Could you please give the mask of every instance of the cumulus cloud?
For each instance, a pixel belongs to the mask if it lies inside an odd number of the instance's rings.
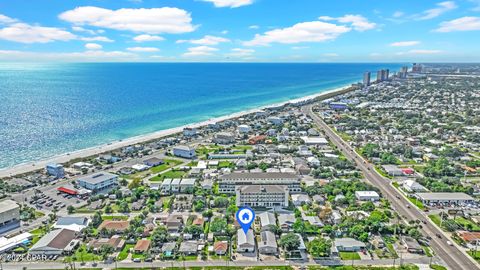
[[[24,23],[14,23],[12,24],[0,29],[0,39],[17,42],[24,43],[46,43],[56,41],[67,41],[72,40],[77,38],[77,36],[69,32],[59,28],[53,27],[46,27],[31,25]]]
[[[424,50],[418,49],[416,50],[411,50],[404,52],[399,52],[395,54],[400,55],[425,55],[438,54],[442,52],[441,50],[430,50],[422,49]]]
[[[0,14],[0,24],[7,24],[16,22],[17,20],[4,15]]]
[[[445,1],[436,4],[436,6],[438,7],[427,10],[426,9],[423,13],[415,15],[414,18],[417,20],[426,20],[434,18],[439,16],[447,12],[457,8],[457,6],[454,1]]]
[[[196,46],[198,47],[194,47],[188,48],[188,52],[184,53],[183,56],[186,57],[205,56],[209,56],[213,54],[213,52],[218,51],[218,49],[213,47],[205,46]]]
[[[467,17],[463,17],[449,21],[441,22],[440,27],[433,31],[440,32],[445,32],[466,31],[471,31],[480,30],[480,17],[466,16]]]
[[[205,2],[210,2],[214,4],[214,6],[219,8],[222,7],[226,7],[235,8],[243,6],[250,5],[255,1],[252,0],[202,0]]]
[[[395,47],[403,47],[414,46],[420,44],[420,41],[401,41],[399,42],[394,42],[390,44],[390,46]]]
[[[159,51],[159,49],[154,47],[131,47],[126,49],[129,51],[136,52],[155,52]]]
[[[376,28],[377,24],[372,22],[368,21],[369,20],[361,15],[356,15],[348,14],[341,17],[336,17],[323,16],[319,17],[320,20],[329,21],[337,21],[341,23],[350,24],[353,29],[357,31],[363,31],[370,30]]]
[[[259,29],[259,26],[257,25],[251,25],[247,28],[252,29]]]
[[[195,31],[195,27],[191,23],[192,19],[189,13],[183,9],[167,7],[159,8],[141,8],[135,9],[125,8],[113,10],[91,6],[83,6],[64,12],[59,15],[60,19],[70,22],[76,25],[88,25],[105,28],[119,30],[148,33],[152,34],[167,33],[183,33]]]
[[[349,32],[352,28],[345,26],[319,21],[313,21],[311,22],[306,22],[298,23],[290,27],[268,31],[263,34],[256,34],[254,39],[243,43],[247,46],[267,46],[273,43],[292,44],[304,42],[323,42],[335,39],[342,34]]]
[[[392,15],[392,17],[397,18],[399,18],[403,16],[404,14],[404,12],[400,11],[395,11]]]
[[[188,43],[200,45],[216,45],[220,43],[229,42],[230,42],[230,40],[226,38],[208,35],[207,35],[200,39],[184,40],[179,40],[175,43]]]
[[[115,41],[107,37],[103,36],[96,36],[94,37],[83,37],[79,38],[80,40],[88,42],[96,41],[97,42],[113,42]]]
[[[163,41],[164,39],[163,37],[155,35],[142,34],[142,35],[135,36],[133,39],[134,41],[141,42],[158,41]]]
[[[34,59],[37,61],[56,61],[79,62],[87,62],[110,61],[131,61],[136,59],[137,55],[132,53],[120,51],[112,51],[90,50],[83,52],[60,53],[56,53],[48,52],[47,53],[12,50],[0,50],[0,59],[6,61],[30,61]]]
[[[87,43],[86,45],[85,43],[85,48],[89,50],[100,50],[104,47],[102,45],[94,43]]]

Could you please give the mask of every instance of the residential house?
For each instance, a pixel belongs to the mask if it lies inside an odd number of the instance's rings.
[[[258,242],[258,249],[261,254],[263,254],[276,255],[278,252],[278,248],[276,240],[276,237],[274,233],[270,231],[262,231],[260,234],[260,238]]]
[[[237,252],[242,253],[247,253],[254,252],[255,250],[255,244],[254,235],[252,230],[248,230],[246,234],[243,230],[244,229],[241,229],[237,230]]]

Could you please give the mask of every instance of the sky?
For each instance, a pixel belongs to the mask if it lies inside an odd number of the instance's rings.
[[[107,0],[0,0],[0,61],[25,61],[110,62],[114,61],[159,62],[469,62],[480,61],[480,0],[433,1],[429,0],[380,1],[376,0],[294,0]]]

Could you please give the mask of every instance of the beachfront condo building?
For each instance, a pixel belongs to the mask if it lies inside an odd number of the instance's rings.
[[[61,164],[53,163],[50,164],[47,164],[46,167],[47,174],[55,177],[55,179],[65,178],[64,168]]]
[[[363,78],[363,84],[364,86],[368,86],[370,85],[371,73],[368,71],[364,73]]]
[[[96,173],[83,177],[79,178],[77,181],[79,185],[80,186],[86,189],[90,190],[94,192],[98,192],[104,190],[109,189],[118,185],[118,176],[114,174],[106,172],[98,172],[100,173]]]
[[[196,157],[195,149],[191,147],[185,145],[181,145],[173,148],[173,155],[179,157],[190,159],[192,159]]]

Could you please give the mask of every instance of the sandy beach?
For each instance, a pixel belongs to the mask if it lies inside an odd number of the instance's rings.
[[[178,127],[159,131],[126,139],[120,140],[105,144],[76,151],[58,155],[48,159],[19,164],[8,168],[0,169],[0,178],[13,176],[45,168],[46,165],[50,163],[65,163],[74,159],[83,158],[107,152],[131,145],[132,145],[158,139],[182,132],[185,127],[200,127],[230,119],[238,118],[248,114],[256,112],[271,107],[276,107],[291,103],[297,103],[319,98],[327,98],[347,91],[351,87],[349,85],[307,96],[286,101],[268,105],[253,109],[239,112],[228,115],[210,119],[206,121],[185,125]]]

